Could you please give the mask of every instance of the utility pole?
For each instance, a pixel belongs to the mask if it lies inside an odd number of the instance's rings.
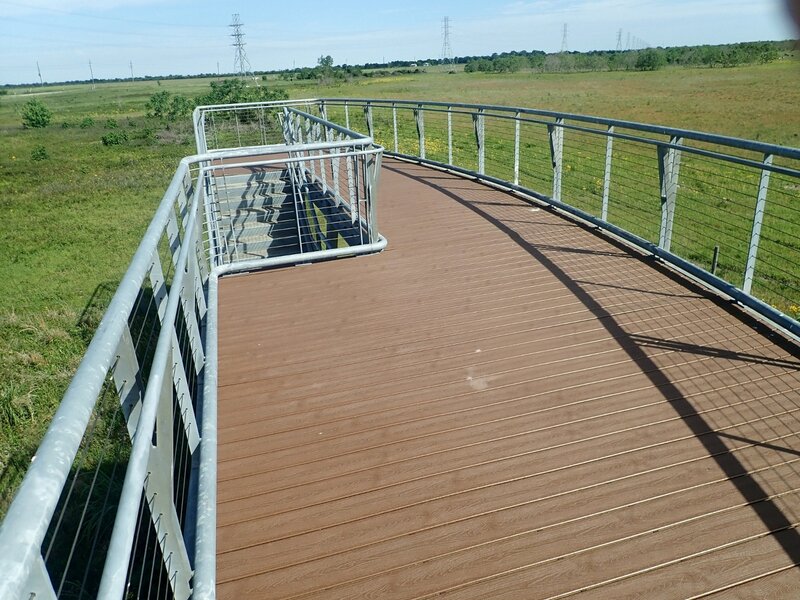
[[[91,61],[89,61],[89,65],[91,82],[92,90],[95,90],[95,85],[93,72],[92,65]]]
[[[252,75],[251,66],[247,57],[245,49],[244,34],[242,30],[243,24],[240,20],[239,14],[237,13],[232,15],[233,21],[230,26],[233,30],[231,36],[234,40],[232,45],[235,49],[234,70],[240,77],[245,78],[248,74]]]
[[[130,66],[131,80],[133,82],[135,81],[133,67],[132,61],[130,61],[129,66]]]
[[[36,62],[38,75],[40,82],[40,86],[43,86],[43,81],[39,64],[38,59]]]
[[[442,45],[441,58],[442,64],[453,64],[453,57],[450,42],[450,21],[448,16],[443,17],[442,30]]]

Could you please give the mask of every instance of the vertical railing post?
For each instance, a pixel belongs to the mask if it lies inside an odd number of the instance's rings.
[[[235,121],[237,137],[237,144],[240,148],[242,146],[241,139],[240,125],[239,120],[238,111],[234,110]]]
[[[351,213],[351,223],[355,223],[357,218],[358,208],[357,201],[358,201],[355,189],[355,180],[353,160],[353,156],[346,156],[347,187],[348,185],[348,197]]]
[[[668,252],[671,247],[672,236],[676,204],[681,153],[676,147],[682,144],[682,138],[672,136],[669,146],[658,145],[659,165],[659,175],[661,191],[661,223],[659,239],[659,246]]]
[[[349,109],[348,102],[346,101],[344,102],[345,120],[345,125],[347,129],[350,129],[350,124]]]
[[[333,176],[334,198],[336,207],[339,207],[341,200],[341,193],[339,177],[340,161],[342,159],[338,158],[340,151],[339,147],[331,150],[331,165]],[[338,133],[338,135],[334,135],[335,140],[341,142],[343,138],[343,133]]]
[[[554,124],[548,124],[548,129],[552,163],[553,169],[553,186],[552,193],[553,199],[560,202],[561,198],[563,163],[563,149],[564,133],[563,128],[564,122],[564,118],[557,118]]]
[[[613,150],[613,141],[614,125],[608,127],[606,149],[605,165],[603,191],[601,214],[601,218],[604,222],[608,220],[608,210],[610,191],[611,174]]]
[[[774,156],[768,153],[764,158],[763,163],[766,168],[762,169],[761,174],[757,199],[753,220],[753,225],[752,229],[742,290],[750,295],[753,282],[758,251],[759,247],[761,230],[764,216],[771,171],[768,167],[772,165]]]
[[[397,110],[396,103],[392,103],[393,128],[394,148],[394,152],[397,153],[399,152],[398,136],[397,117]]]
[[[477,113],[473,113],[473,122],[475,133],[477,151],[478,173],[482,175],[485,174],[485,120],[484,109],[480,108]]]
[[[521,113],[517,111],[515,114],[515,130],[514,153],[514,184],[519,186],[520,153],[521,121],[520,122]]]
[[[447,110],[447,120],[448,152],[448,164],[453,165],[453,146],[452,123],[452,107],[448,105]]]
[[[318,104],[319,114],[320,112],[320,118],[326,121],[328,121],[326,104],[324,100],[320,100]]]
[[[423,104],[419,104],[414,110],[414,115],[416,123],[419,143],[419,152],[418,156],[423,159],[425,159],[425,143],[424,120]]]
[[[368,204],[367,208],[368,230],[369,243],[376,243],[378,239],[377,216],[377,197],[376,190],[378,189],[381,164],[381,154],[371,154],[367,156],[366,182],[367,200]]]
[[[268,138],[266,124],[266,117],[263,105],[259,112],[259,129],[260,129],[262,145],[268,145]]]
[[[374,141],[374,130],[373,123],[372,106],[370,102],[365,102],[367,103],[363,107],[368,134]]]

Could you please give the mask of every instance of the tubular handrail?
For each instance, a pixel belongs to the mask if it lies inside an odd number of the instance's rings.
[[[450,108],[464,109],[464,114],[472,114],[475,110],[495,111],[501,114],[509,114],[511,119],[515,113],[569,120],[578,122],[617,127],[671,137],[681,137],[701,142],[724,145],[766,154],[772,154],[794,159],[800,159],[800,148],[794,148],[729,136],[698,131],[588,115],[547,110],[484,104],[394,99],[375,99],[341,98],[337,97],[301,101],[307,103],[320,102],[330,105],[344,105],[344,103],[369,104],[386,108],[397,107],[415,108],[419,106],[441,108],[447,112]]]

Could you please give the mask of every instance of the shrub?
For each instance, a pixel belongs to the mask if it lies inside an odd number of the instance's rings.
[[[171,94],[167,91],[161,91],[152,95],[145,105],[147,117],[166,118],[169,108],[170,98]]]
[[[92,117],[88,116],[84,117],[80,123],[80,128],[85,129],[93,126],[94,124],[94,120]]]
[[[24,128],[42,128],[47,126],[50,122],[52,118],[52,112],[40,101],[36,99],[32,99],[24,104],[22,110],[22,119]]]
[[[105,126],[106,129],[114,129],[118,128],[118,124],[116,120],[115,120],[111,118],[107,119]]]
[[[654,49],[647,49],[641,52],[640,52],[636,60],[635,69],[641,71],[653,71],[657,70],[666,64],[666,60],[663,53]]]
[[[32,149],[31,156],[32,161],[41,161],[46,160],[50,157],[44,145],[37,145]]]
[[[103,145],[108,146],[114,146],[121,145],[127,142],[128,138],[127,133],[123,130],[116,130],[108,133],[101,138]]]

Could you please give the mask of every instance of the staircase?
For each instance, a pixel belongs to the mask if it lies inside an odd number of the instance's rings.
[[[286,169],[247,173],[226,174],[216,178],[216,208],[221,251],[224,262],[234,262],[270,256],[282,256],[300,252],[297,222],[291,183]]]
[[[359,219],[354,219],[347,204],[336,200],[331,191],[324,191],[320,183],[305,183],[297,187],[297,203],[289,171],[284,168],[247,171],[242,168],[215,176],[213,182],[214,192],[212,210],[216,221],[215,234],[223,263],[290,255],[363,243],[364,236]]]

